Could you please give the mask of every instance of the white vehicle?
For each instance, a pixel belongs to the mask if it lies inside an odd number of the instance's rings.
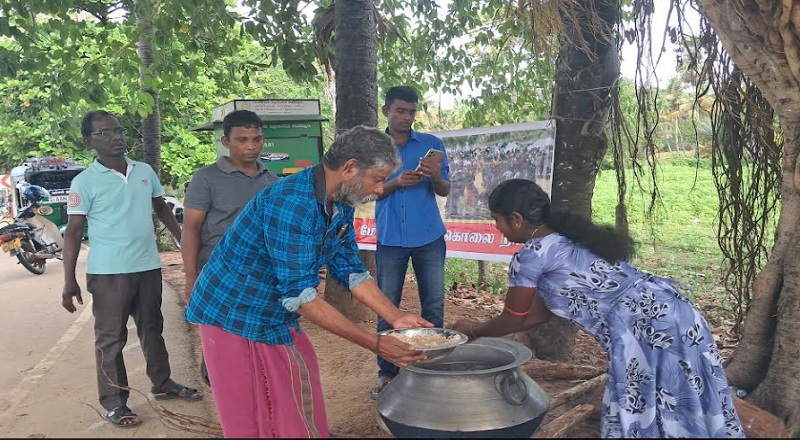
[[[170,196],[164,196],[165,201],[172,211],[178,222],[178,223],[182,225],[183,219],[184,206],[182,201],[176,197]]]
[[[175,197],[171,196],[164,196],[165,201],[170,209],[172,210],[173,214],[181,227],[182,227],[183,218],[184,214],[184,207],[183,202],[179,199]],[[180,241],[168,231],[167,231],[165,226],[161,226],[160,233],[167,233],[173,245],[179,250],[181,249]]]

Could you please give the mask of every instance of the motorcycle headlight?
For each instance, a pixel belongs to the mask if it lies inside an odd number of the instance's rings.
[[[53,214],[54,210],[51,206],[45,205],[41,206],[40,206],[38,210],[40,214],[45,216]]]

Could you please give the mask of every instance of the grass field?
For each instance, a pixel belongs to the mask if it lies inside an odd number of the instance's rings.
[[[720,283],[722,254],[717,244],[716,223],[718,201],[708,158],[697,164],[693,161],[679,160],[659,164],[657,174],[660,197],[652,217],[645,215],[649,205],[651,188],[646,180],[642,189],[633,182],[631,170],[627,171],[628,187],[627,206],[630,232],[638,244],[636,258],[631,262],[648,272],[682,281],[692,286],[697,296],[714,295],[715,302],[723,303],[724,290]],[[593,201],[593,218],[597,223],[613,224],[617,193],[617,186],[614,171],[604,170],[597,178]],[[477,283],[477,262],[453,258],[446,262],[446,285],[450,286],[455,280],[470,283]],[[481,289],[503,294],[506,287],[506,264],[490,262],[487,274],[487,284]]]

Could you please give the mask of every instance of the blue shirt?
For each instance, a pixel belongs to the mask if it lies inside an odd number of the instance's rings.
[[[428,244],[443,236],[446,231],[440,212],[432,182],[426,177],[418,185],[399,188],[376,202],[375,209],[377,240],[381,245],[405,247],[420,247]],[[388,177],[387,181],[408,170],[413,170],[419,165],[419,161],[431,147],[444,153],[440,168],[442,178],[449,181],[449,167],[446,153],[442,140],[435,136],[417,132],[412,130],[406,143],[397,149],[403,163],[399,170]]]
[[[335,202],[332,216],[326,212],[327,198],[323,168],[321,164],[282,179],[261,191],[248,203],[213,250],[207,263],[200,272],[186,310],[186,319],[191,322],[218,327],[249,340],[274,345],[292,345],[291,328],[298,329],[299,307],[315,298],[320,281],[318,273],[320,266],[327,265],[329,275],[350,290],[370,277],[359,258],[353,227],[354,207]]]
[[[72,180],[68,199],[67,214],[72,215],[85,215],[88,223],[88,236],[90,244],[86,272],[90,274],[117,274],[141,272],[161,268],[161,262],[157,247],[152,216],[152,198],[163,196],[164,192],[156,174],[148,164],[126,158],[127,170],[125,175],[104,166],[97,160]]]

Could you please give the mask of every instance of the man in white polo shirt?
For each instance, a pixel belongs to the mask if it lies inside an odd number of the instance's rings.
[[[76,280],[75,270],[84,226],[87,221],[90,249],[87,264],[87,289],[93,296],[92,310],[95,320],[95,350],[100,404],[108,411],[106,418],[118,427],[134,427],[142,421],[127,405],[129,394],[127,376],[122,352],[127,340],[127,323],[129,316],[133,317],[147,366],[146,371],[152,383],[152,392],[157,400],[169,399],[198,400],[204,396],[201,392],[181,385],[172,380],[167,350],[162,335],[163,330],[161,268],[152,218],[152,210],[175,236],[180,238],[180,227],[163,198],[164,192],[157,175],[148,164],[127,159],[124,131],[116,117],[102,109],[88,113],[82,120],[81,129],[84,145],[96,151],[97,157],[93,164],[74,178],[71,185],[67,210],[69,220],[65,235],[63,256],[65,272],[65,284],[62,295],[62,306],[71,313],[77,311],[72,298],[83,304],[81,290]]]

